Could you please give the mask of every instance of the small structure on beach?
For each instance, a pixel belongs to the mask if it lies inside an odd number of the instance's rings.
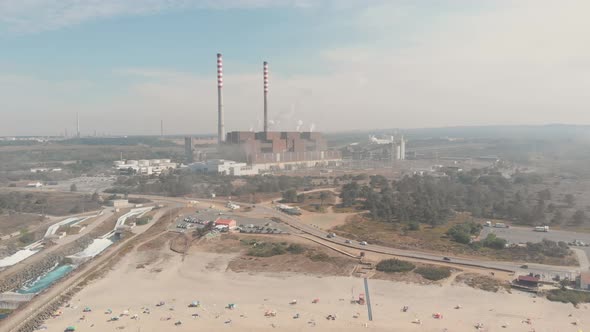
[[[526,275],[518,276],[511,284],[512,287],[518,289],[525,291],[534,292],[536,293],[539,289],[539,285],[541,282],[539,276],[535,276],[531,274],[530,275]]]
[[[519,285],[527,287],[536,288],[538,287],[540,282],[540,278],[530,275],[525,275],[523,276],[518,276],[518,277],[515,282]]]

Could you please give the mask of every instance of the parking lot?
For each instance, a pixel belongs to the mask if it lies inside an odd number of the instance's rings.
[[[530,242],[536,243],[546,239],[558,242],[561,241],[568,243],[571,248],[576,248],[584,251],[587,257],[590,257],[590,247],[571,244],[575,241],[590,244],[590,233],[573,232],[573,231],[550,230],[547,232],[539,232],[533,231],[533,228],[526,228],[518,227],[504,228],[484,227],[481,234],[482,239],[486,237],[488,233],[494,233],[499,237],[507,240],[509,244],[514,244]]]
[[[262,218],[254,218],[232,213],[232,212],[209,208],[196,210],[195,213],[187,214],[180,216],[176,222],[171,226],[170,231],[181,232],[185,232],[204,227],[208,221],[214,221],[219,218],[230,219],[236,220],[239,231],[244,233],[267,234],[283,234],[289,232],[289,227],[286,225],[270,219]]]
[[[48,186],[47,188],[51,188],[62,191],[69,191],[72,184],[75,184],[78,192],[94,193],[95,192],[102,192],[112,186],[116,179],[116,176],[96,176],[88,177],[80,177],[67,180],[60,181],[55,185]]]

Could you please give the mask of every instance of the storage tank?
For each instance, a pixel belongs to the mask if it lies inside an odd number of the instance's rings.
[[[150,164],[149,160],[139,160],[138,163],[139,166],[149,166]]]
[[[129,165],[138,165],[138,161],[136,160],[127,160],[126,164]]]
[[[162,159],[161,158],[160,163],[170,163],[171,161],[171,159]]]
[[[118,161],[114,161],[114,166],[118,167],[119,166],[124,165],[125,163],[124,161],[116,160]]]

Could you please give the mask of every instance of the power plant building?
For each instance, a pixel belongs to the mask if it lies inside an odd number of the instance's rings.
[[[342,158],[340,151],[336,151],[328,150],[326,141],[322,134],[317,132],[251,132],[235,131],[227,134],[226,141],[226,146],[232,146],[238,148],[245,161],[253,165],[267,165],[268,168],[279,168],[308,167],[332,165],[339,164]]]
[[[222,90],[223,86],[223,65],[222,56],[219,52],[217,56],[218,119],[218,141],[221,154],[237,161],[235,165],[228,165],[226,160],[220,159],[217,165],[210,165],[206,162],[200,163],[197,167],[209,171],[216,168],[218,172],[235,175],[275,169],[296,168],[336,165],[340,163],[342,159],[340,151],[328,150],[326,141],[322,134],[315,132],[281,131],[269,131],[269,62],[263,61],[262,89],[264,101],[264,118],[263,131],[259,132],[245,131],[236,131],[225,133]],[[246,163],[253,168],[250,169],[239,163]],[[187,147],[187,160],[191,160],[190,155]],[[220,164],[222,169],[227,166],[228,170],[219,171]]]

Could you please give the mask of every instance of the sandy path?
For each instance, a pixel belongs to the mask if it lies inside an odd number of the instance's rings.
[[[363,292],[362,279],[350,277],[319,277],[286,273],[276,274],[255,274],[226,272],[227,262],[234,256],[199,252],[189,255],[183,263],[180,254],[144,269],[136,269],[137,257],[130,254],[105,278],[92,283],[72,300],[73,308],[64,309],[63,316],[47,321],[48,331],[63,331],[66,326],[73,325],[84,331],[111,331],[121,327],[128,331],[192,331],[196,329],[208,331],[231,329],[238,331],[261,331],[274,329],[284,331],[317,330],[321,331],[356,330],[364,328],[375,331],[442,331],[446,328],[450,331],[474,331],[474,324],[481,321],[489,332],[503,330],[500,325],[506,322],[513,331],[577,331],[571,322],[580,318],[580,327],[590,323],[590,310],[585,306],[581,309],[575,309],[570,305],[551,302],[522,293],[506,294],[489,293],[462,286],[453,286],[446,282],[444,286],[424,286],[379,280],[369,280],[374,321],[368,322],[366,306],[350,304],[351,294],[355,296]],[[112,317],[125,311],[139,315],[138,321],[126,316],[115,322],[106,322]],[[186,307],[193,300],[201,300],[202,306],[196,309]],[[84,306],[90,306],[94,312],[86,313],[85,321],[80,321]],[[277,316],[270,318],[263,317],[266,310],[277,310]],[[443,312],[444,319],[438,320],[431,317],[434,312]],[[328,322],[325,318],[329,314],[337,314],[337,320]],[[237,309],[231,310],[223,308],[229,303],[236,303]],[[404,314],[399,308],[407,304],[411,309]],[[149,307],[152,314],[142,314],[142,307]],[[149,271],[155,267],[163,268],[162,272],[156,273]],[[167,305],[160,307],[154,306],[158,301],[165,301]],[[410,322],[415,319],[421,319],[421,326]],[[103,312],[109,307],[114,313],[107,315]],[[521,322],[528,318],[532,319],[532,325]],[[317,305],[310,302],[315,298],[321,299]],[[288,303],[293,299],[299,300],[295,306]],[[458,310],[452,308],[459,303],[464,307]],[[174,321],[183,321],[181,326],[174,326]],[[199,318],[192,318],[192,313],[199,313]],[[299,320],[292,317],[297,313],[301,314]],[[352,318],[357,312],[360,318]]]
[[[583,271],[588,271],[590,267],[590,263],[587,255],[585,251],[581,249],[573,248],[571,248],[575,253],[578,259],[578,261],[580,265],[580,269]]]

